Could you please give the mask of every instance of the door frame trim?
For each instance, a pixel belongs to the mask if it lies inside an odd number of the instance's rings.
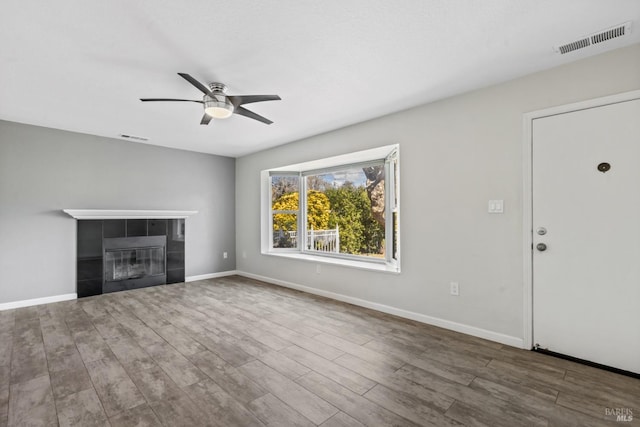
[[[635,90],[608,96],[547,108],[526,113],[523,116],[523,152],[522,156],[523,178],[523,284],[523,349],[533,349],[533,210],[533,194],[532,189],[533,175],[533,157],[532,153],[533,145],[533,120],[546,117],[608,105],[623,102],[640,99],[640,90]]]

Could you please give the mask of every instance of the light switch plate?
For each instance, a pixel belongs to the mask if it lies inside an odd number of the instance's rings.
[[[450,294],[454,296],[459,296],[459,283],[457,282],[450,282]]]
[[[504,201],[502,200],[489,200],[488,205],[488,212],[491,213],[503,213],[504,211]]]

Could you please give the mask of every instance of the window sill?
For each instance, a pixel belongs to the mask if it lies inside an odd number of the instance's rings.
[[[297,252],[263,252],[263,255],[292,259],[324,264],[329,264],[365,270],[372,271],[377,271],[385,273],[400,274],[400,269],[397,267],[387,263],[381,263],[353,260],[349,259],[333,258],[325,256],[316,256],[309,254],[305,254]]]

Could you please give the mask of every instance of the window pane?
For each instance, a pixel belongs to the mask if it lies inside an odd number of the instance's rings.
[[[393,240],[393,252],[392,257],[394,260],[398,260],[398,236],[399,232],[398,221],[398,212],[393,212],[393,222],[392,226]]]
[[[398,160],[396,156],[392,161],[393,177],[393,185],[394,189],[393,191],[394,197],[393,206],[396,207],[398,206],[399,183],[398,174]]]
[[[299,196],[299,176],[285,175],[273,175],[271,178],[271,194],[272,210],[298,210]]]
[[[297,248],[299,239],[297,235],[298,223],[299,197],[299,176],[295,175],[271,175],[271,193],[273,233],[273,248]]]
[[[360,167],[353,166],[340,170],[306,176],[307,194],[307,250],[314,250],[324,252],[338,252],[346,254],[384,258],[385,248],[385,202],[384,164]]]
[[[297,233],[297,215],[289,213],[275,213],[273,216],[273,248],[297,248],[299,239]]]

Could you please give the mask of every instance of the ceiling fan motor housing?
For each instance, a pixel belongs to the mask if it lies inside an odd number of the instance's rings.
[[[225,93],[227,89],[226,85],[217,82],[209,83],[210,92],[215,96],[211,96],[206,93],[203,98],[205,110],[205,113],[214,118],[220,119],[229,117],[233,114],[234,106],[228,99]]]
[[[223,94],[225,94],[227,90],[227,86],[225,84],[217,82],[211,82],[213,83],[209,83],[209,87],[210,91],[216,93],[216,92],[220,92]]]

